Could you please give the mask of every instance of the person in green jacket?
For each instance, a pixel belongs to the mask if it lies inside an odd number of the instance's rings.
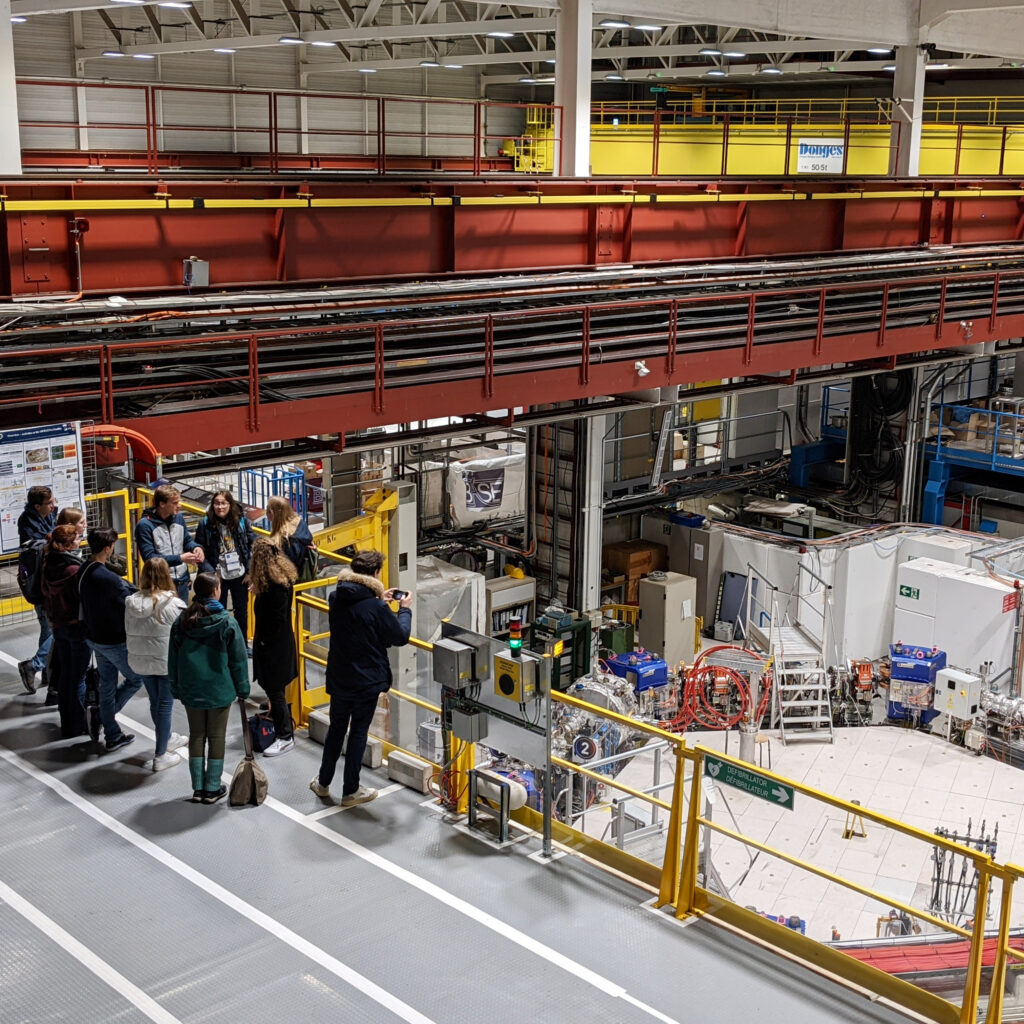
[[[236,698],[248,698],[250,690],[246,645],[239,626],[220,602],[221,582],[215,573],[202,572],[195,578],[193,602],[172,625],[168,650],[168,677],[172,694],[185,706],[189,727],[189,764],[193,788],[192,803],[213,804],[226,795],[227,789],[222,783],[226,730],[230,710]]]

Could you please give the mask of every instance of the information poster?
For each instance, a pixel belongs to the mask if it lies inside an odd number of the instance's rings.
[[[84,507],[84,485],[79,424],[74,422],[0,431],[0,553],[15,553],[19,547],[17,521],[25,506],[28,489],[38,485],[51,487],[58,509],[68,506]]]

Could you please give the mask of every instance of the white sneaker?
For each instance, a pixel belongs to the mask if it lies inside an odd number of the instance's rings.
[[[176,750],[188,744],[188,736],[185,736],[172,732],[168,740],[167,747],[168,752]]]
[[[324,786],[319,783],[318,777],[314,777],[309,783],[309,787],[318,797],[325,798],[330,798],[330,791],[328,786]]]
[[[343,796],[341,800],[341,805],[347,807],[370,802],[376,798],[378,794],[378,790],[362,786],[360,786],[353,793]]]
[[[165,754],[154,757],[151,761],[146,762],[153,772],[159,772],[181,763],[182,759],[180,755],[172,751],[168,750]]]
[[[291,750],[294,746],[294,741],[291,737],[283,740],[279,739],[275,741],[262,752],[265,757],[273,757],[281,755]]]

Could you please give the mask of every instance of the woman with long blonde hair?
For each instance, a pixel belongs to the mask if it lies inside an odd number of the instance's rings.
[[[275,729],[275,740],[264,752],[264,756],[273,757],[285,753],[294,746],[292,717],[284,691],[298,673],[292,619],[292,589],[298,577],[295,566],[272,542],[259,538],[253,545],[249,573],[251,589],[254,595],[253,677],[267,694]]]
[[[294,510],[288,499],[281,496],[272,496],[267,503],[266,510],[270,525],[270,540],[288,557],[302,578],[303,568],[311,564],[310,550],[313,544],[312,535],[306,523]]]
[[[150,700],[150,712],[156,733],[154,758],[147,764],[155,773],[180,763],[182,757],[173,751],[186,742],[186,738],[170,731],[173,701],[168,678],[168,643],[172,626],[186,604],[179,598],[166,561],[162,558],[154,557],[147,560],[142,567],[139,590],[127,597],[125,605],[125,623],[127,658],[130,667],[141,677]]]

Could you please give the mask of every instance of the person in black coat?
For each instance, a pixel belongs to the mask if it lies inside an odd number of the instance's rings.
[[[249,582],[248,571],[254,534],[242,507],[229,490],[220,490],[214,494],[206,514],[196,527],[195,540],[206,555],[202,571],[216,573],[221,580],[225,606],[229,595],[233,614],[244,638],[248,638],[248,602]]]
[[[57,523],[56,503],[50,487],[38,485],[28,489],[26,504],[17,521],[19,545],[23,545],[30,541],[45,541]],[[35,612],[39,626],[39,638],[35,655],[18,663],[18,669],[25,691],[29,693],[36,693],[36,674],[43,671],[53,643],[52,629],[43,605],[35,606]]]
[[[275,729],[275,741],[263,751],[265,757],[279,756],[294,748],[293,723],[285,691],[297,674],[297,662],[292,621],[292,588],[297,579],[297,572],[291,561],[269,540],[257,539],[252,548],[249,571],[250,586],[254,595],[253,677],[266,692]]]
[[[396,616],[386,603],[394,598],[394,589],[385,591],[379,576],[385,559],[379,551],[359,552],[352,560],[351,568],[343,569],[329,600],[330,643],[326,673],[326,686],[330,699],[330,722],[319,773],[310,782],[310,789],[320,797],[327,797],[345,737],[349,733],[345,760],[341,805],[346,806],[368,802],[376,797],[377,791],[359,784],[360,770],[368,733],[379,695],[391,687],[392,675],[387,648],[408,644],[410,636],[412,595],[404,593]]]

